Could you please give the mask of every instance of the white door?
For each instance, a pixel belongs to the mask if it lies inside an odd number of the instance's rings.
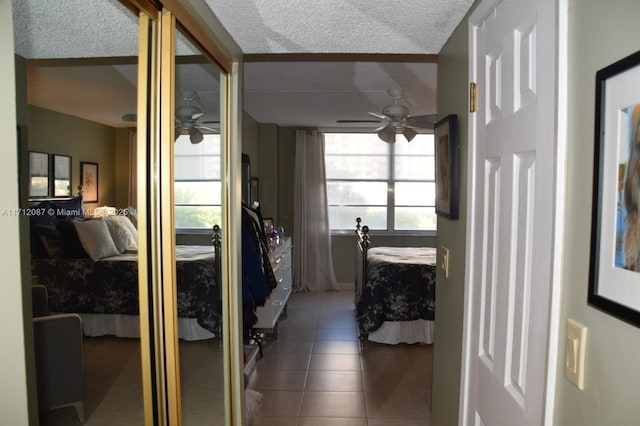
[[[467,238],[467,292],[465,322],[464,380],[460,422],[465,425],[540,425],[544,423],[550,293],[552,280],[553,251],[555,128],[555,25],[553,21],[553,0],[484,0],[470,17],[470,77],[478,86],[478,111],[470,114],[469,224]]]

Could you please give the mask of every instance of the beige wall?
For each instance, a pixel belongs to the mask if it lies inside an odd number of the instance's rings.
[[[278,224],[283,226],[287,235],[292,235],[294,227],[294,211],[295,153],[295,135],[296,129],[292,128],[279,128],[278,158],[278,202],[277,206],[278,210]]]
[[[20,215],[0,215],[0,233],[3,242],[0,246],[0,269],[2,273],[2,298],[0,298],[0,340],[2,344],[0,351],[0,378],[0,411],[3,424],[20,425],[37,424],[37,415],[33,391],[29,400],[28,384],[33,385],[33,378],[29,371],[33,372],[33,359],[28,352],[33,346],[32,333],[27,329],[30,324],[31,310],[26,301],[30,301],[30,294],[27,298],[23,291],[30,289],[23,280],[21,262]],[[3,136],[0,143],[0,157],[3,161],[0,170],[0,182],[2,182],[2,209],[18,209],[20,204],[17,181],[18,172],[17,123],[24,123],[24,107],[16,108],[16,101],[24,98],[24,79],[20,77],[17,81],[14,65],[14,56],[11,2],[7,0],[0,0],[0,55],[3,65],[0,69],[0,91],[3,95],[0,100],[0,127]],[[23,63],[18,60],[18,67],[24,69]],[[32,413],[31,420],[28,413],[31,407]],[[19,122],[15,119],[20,112]]]
[[[72,156],[72,193],[76,195],[76,188],[80,181],[80,161],[98,162],[99,181],[98,186],[98,203],[88,203],[84,207],[88,209],[103,205],[114,205],[116,201],[115,168],[116,132],[112,127],[33,106],[29,106],[29,125],[28,129],[29,141],[29,150]]]
[[[467,191],[468,121],[467,116],[468,62],[467,56],[468,46],[468,36],[466,18],[458,27],[440,52],[438,71],[438,104],[439,118],[451,114],[457,114],[458,118],[460,149],[460,177],[459,220],[451,220],[439,217],[436,225],[438,229],[437,248],[444,246],[450,249],[449,278],[445,278],[438,267],[436,277],[436,319],[434,353],[432,400],[432,424],[440,426],[445,425],[457,425],[458,416],[460,376],[462,353],[462,336],[464,308],[465,260],[466,245]]]
[[[640,357],[640,329],[628,324],[587,305],[591,215],[584,212],[591,212],[593,170],[595,79],[596,71],[638,50],[640,37],[640,2],[633,0],[600,1],[569,0],[568,79],[568,126],[566,235],[564,241],[565,256],[560,327],[560,351],[557,355],[558,369],[563,371],[564,329],[568,317],[589,327],[586,354],[585,389],[581,392],[561,375],[557,379],[555,425],[637,425],[640,421],[640,407],[637,396],[640,392],[640,369],[637,364]]]
[[[346,235],[333,235],[331,239],[332,249],[332,255],[336,277],[339,283],[355,283],[355,258],[356,248],[355,244],[356,240],[355,233],[355,217],[354,219],[354,233],[350,233]],[[387,246],[392,247],[436,247],[436,237],[432,236],[410,236],[388,235],[374,235],[371,236],[371,247]]]
[[[260,165],[258,159],[258,148],[260,127],[258,122],[246,113],[243,114],[242,131],[242,152],[250,157],[251,165],[251,177],[258,177],[260,173]]]
[[[260,124],[258,135],[258,155],[257,162],[259,169],[259,200],[263,217],[269,217],[273,218],[275,223],[279,223],[278,218],[278,174],[277,165],[278,141],[279,129],[277,125],[273,124]]]
[[[114,152],[114,188],[115,200],[113,206],[120,208],[127,208],[129,205],[129,190],[130,158],[130,135],[133,130],[128,128],[114,128],[115,135]]]

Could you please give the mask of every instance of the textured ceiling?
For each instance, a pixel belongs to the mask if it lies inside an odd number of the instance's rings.
[[[400,2],[383,0],[205,0],[241,48],[244,53],[334,53],[437,54],[470,7],[474,0],[404,0]]]
[[[259,122],[290,126],[330,128],[370,129],[376,125],[339,124],[337,120],[368,120],[367,111],[378,112],[392,101],[387,93],[388,89],[404,89],[404,102],[413,116],[436,113],[437,64],[426,62],[401,63],[384,56],[365,59],[356,55],[353,62],[343,55],[338,60],[318,61],[284,61],[278,54],[265,63],[264,58],[273,53],[300,54],[340,53],[344,54],[436,54],[472,4],[473,0],[410,0],[399,3],[375,0],[234,0],[189,0],[206,2],[244,52],[248,54],[263,54],[259,62],[245,62],[244,110]],[[29,61],[29,102],[34,105],[118,127],[132,124],[121,120],[122,115],[135,110],[136,73],[134,64],[137,53],[137,19],[116,0],[13,0],[16,53],[28,59],[63,59],[62,64],[49,61]],[[194,69],[178,82],[179,90],[198,90],[210,119],[215,119],[218,90],[199,78],[213,73]],[[181,37],[178,47],[178,55],[193,55],[194,49]],[[70,58],[100,58],[98,63],[81,60],[65,63]]]
[[[338,124],[336,120],[372,120],[367,111],[380,112],[385,105],[392,103],[392,99],[386,90],[401,88],[404,92],[402,103],[408,106],[412,115],[436,114],[436,97],[437,63],[327,62],[275,62],[271,63],[247,63],[245,67],[245,110],[260,123],[277,123],[283,126],[308,126],[311,120],[314,126],[326,129],[339,128],[365,129],[378,127],[374,124]]]

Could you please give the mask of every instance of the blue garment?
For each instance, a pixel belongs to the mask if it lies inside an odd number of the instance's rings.
[[[262,259],[252,237],[252,233],[251,224],[243,220],[242,237],[242,256],[243,286],[243,304],[248,304],[253,302],[254,305],[264,305],[266,298],[270,295],[271,291],[264,273]]]

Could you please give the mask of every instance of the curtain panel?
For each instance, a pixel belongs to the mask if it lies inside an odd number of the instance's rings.
[[[294,207],[294,229],[293,244],[295,251],[293,258],[293,290],[298,292],[305,291],[335,291],[340,289],[336,280],[331,253],[331,237],[329,229],[324,156],[324,134],[318,131],[298,130],[296,134]]]

